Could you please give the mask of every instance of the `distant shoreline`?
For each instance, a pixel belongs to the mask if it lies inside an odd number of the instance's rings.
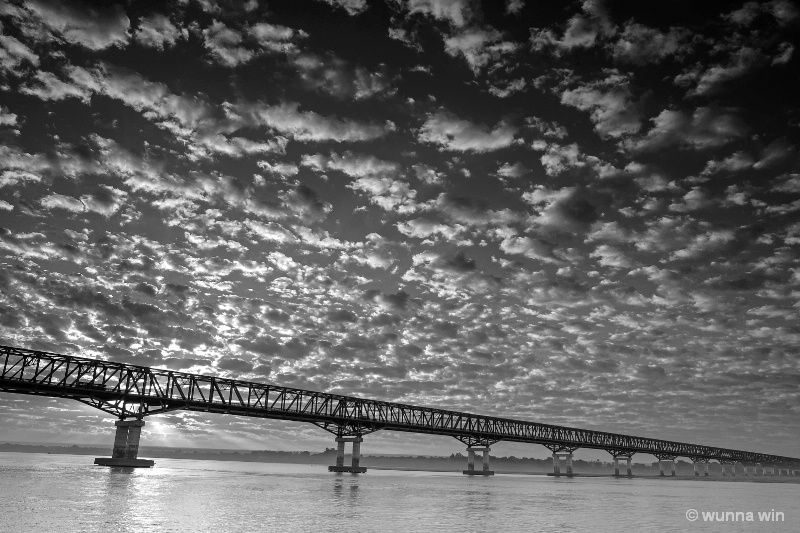
[[[178,459],[291,464],[330,465],[335,462],[335,454],[329,451],[318,453],[307,452],[203,449],[191,449],[142,446],[140,450],[140,457],[156,459]],[[371,470],[384,470],[451,473],[462,471],[466,465],[463,457],[410,456],[388,455],[362,455],[361,464]],[[657,468],[650,465],[634,464],[634,479],[683,480],[733,482],[790,483],[800,484],[800,476],[722,476],[718,473],[707,477],[693,475],[690,463],[683,464],[679,463],[677,476],[659,476]],[[34,453],[56,455],[83,455],[99,457],[110,456],[112,449],[106,446],[56,445],[43,444],[0,443],[0,453]],[[551,472],[550,459],[515,458],[492,458],[492,468],[497,474],[547,476]],[[610,463],[576,461],[575,478],[613,478]],[[562,475],[561,480],[570,479]]]

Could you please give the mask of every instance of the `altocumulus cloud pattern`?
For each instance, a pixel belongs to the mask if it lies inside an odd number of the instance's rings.
[[[797,56],[800,11],[792,1],[651,3],[416,0],[177,1],[160,4],[30,0],[0,4],[0,343],[406,403],[742,449],[764,441],[763,452],[798,456],[800,257]],[[148,424],[148,444],[246,445],[269,438],[271,447],[293,449],[329,440],[315,428],[179,411]],[[0,396],[0,429],[20,440],[53,439],[104,443],[109,425],[97,411],[56,400],[6,395]],[[375,433],[373,447],[422,450],[402,436]]]

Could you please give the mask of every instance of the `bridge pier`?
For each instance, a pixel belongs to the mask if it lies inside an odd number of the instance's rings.
[[[561,470],[561,463],[562,459],[565,460],[565,474],[568,478],[573,476],[573,454],[571,451],[567,452],[563,451],[554,451],[552,456],[553,464],[553,475],[557,477],[562,475]]]
[[[676,464],[674,458],[667,459],[663,459],[659,458],[659,475],[663,477],[665,476],[664,467],[664,462],[669,462],[671,465],[671,471],[670,476],[676,476]]]
[[[464,475],[478,475],[489,476],[494,475],[494,471],[490,471],[489,458],[489,453],[491,450],[489,446],[467,446],[468,458],[468,468],[462,471]],[[475,452],[477,451],[482,452],[481,463],[480,471],[475,469]]]
[[[700,464],[704,465],[704,471],[703,476],[708,477],[709,475],[709,460],[700,458],[692,458],[694,470],[694,476],[699,478],[700,474]]]
[[[95,458],[94,464],[105,466],[134,467],[150,467],[154,466],[155,462],[151,460],[141,459],[137,459],[141,433],[141,429],[145,424],[144,420],[137,419],[133,420],[119,420],[115,421],[116,431],[114,445],[111,458]]]
[[[614,456],[614,477],[620,477],[620,468],[619,461],[624,458],[626,461],[626,477],[632,477],[632,456]]]
[[[358,435],[353,437],[336,437],[337,449],[337,454],[336,465],[328,467],[329,472],[365,473],[368,469],[360,466],[360,446],[364,439]],[[351,466],[344,466],[345,442],[352,442],[352,455]]]

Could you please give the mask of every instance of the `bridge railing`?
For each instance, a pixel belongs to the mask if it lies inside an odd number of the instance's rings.
[[[283,419],[352,427],[354,431],[382,429],[443,435],[492,441],[504,440],[544,444],[556,448],[588,448],[689,457],[693,458],[775,463],[796,462],[800,460],[786,457],[567,427],[332,394],[279,386],[64,355],[4,346],[0,346],[2,369],[0,376],[0,390],[16,392],[70,397],[121,417],[142,416],[180,409]]]

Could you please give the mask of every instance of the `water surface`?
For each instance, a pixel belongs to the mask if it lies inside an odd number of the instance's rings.
[[[327,473],[325,466],[244,462],[159,459],[153,469],[123,469],[94,466],[90,456],[0,453],[0,497],[4,532],[46,531],[71,532],[116,531],[120,532],[337,531],[466,531],[497,532],[510,531],[607,532],[630,531],[674,532],[681,531],[747,531],[800,532],[800,484],[698,482],[693,480],[586,478],[569,479],[527,475],[496,475],[492,477],[469,477],[456,473],[373,470],[361,475]],[[702,517],[692,523],[685,517],[688,509],[703,511],[783,511],[784,522],[704,522]]]

